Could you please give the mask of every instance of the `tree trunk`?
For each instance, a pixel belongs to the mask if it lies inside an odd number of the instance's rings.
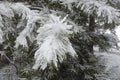
[[[95,19],[93,15],[90,15],[89,20],[89,28],[88,29],[90,33],[93,33],[95,30]],[[91,42],[88,44],[88,46],[90,53],[94,54],[93,53],[93,44],[94,46],[93,41],[89,41]]]

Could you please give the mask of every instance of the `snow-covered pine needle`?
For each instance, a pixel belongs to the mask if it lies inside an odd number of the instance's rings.
[[[37,44],[39,45],[39,49],[35,52],[35,57],[34,55],[35,61],[35,65],[34,63],[33,69],[38,69],[40,66],[40,69],[44,70],[49,64],[53,63],[56,68],[58,66],[58,62],[62,62],[66,57],[66,55],[67,53],[71,55],[71,56],[75,56],[76,54],[76,53],[73,48],[68,38],[69,38],[70,34],[74,33],[73,32],[72,29],[72,25],[68,25],[67,22],[66,22],[62,20],[59,19],[61,18],[54,15],[50,15],[50,19],[47,23],[42,26],[44,27],[40,27],[38,31],[37,32],[39,33],[37,37]]]

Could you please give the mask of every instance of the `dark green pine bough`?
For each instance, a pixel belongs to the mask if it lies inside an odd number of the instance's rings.
[[[117,40],[115,37],[111,37],[114,41],[110,40],[109,36],[106,36],[105,30],[109,30],[114,31],[115,26],[119,25],[119,17],[120,15],[119,10],[119,6],[120,0],[8,0],[0,2],[0,6],[2,6],[0,9],[0,43],[2,46],[2,51],[4,51],[4,54],[8,56],[12,62],[12,63],[17,69],[19,77],[24,77],[30,80],[99,80],[96,75],[100,73],[99,65],[97,64],[98,60],[94,54],[94,46],[98,46],[102,51],[106,51],[110,48],[114,46],[116,48],[117,44]]]

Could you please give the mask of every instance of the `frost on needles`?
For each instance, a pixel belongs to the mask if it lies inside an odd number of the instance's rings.
[[[73,28],[72,25],[68,25],[66,21],[65,23],[65,18],[61,20],[59,19],[61,18],[54,15],[50,15],[50,19],[47,23],[42,26],[44,27],[40,27],[38,31],[37,32],[39,33],[37,37],[37,42],[39,46],[39,48],[35,53],[35,57],[34,55],[35,61],[35,66],[34,64],[33,69],[38,69],[40,67],[43,71],[49,64],[53,63],[56,68],[59,61],[61,63],[66,57],[67,52],[69,55],[74,56],[76,55],[76,53],[73,48],[71,43],[70,42],[68,38],[69,38],[70,34],[72,34],[73,33],[72,28]]]
[[[95,15],[99,18],[100,17],[104,20],[108,22],[106,23],[112,23],[113,22],[117,24],[119,23],[119,15],[120,17],[119,10],[118,9],[111,7],[108,3],[107,5],[108,2],[114,4],[120,2],[119,0],[108,0],[110,1],[106,0],[59,0],[62,1],[62,4],[67,5],[67,6],[72,8],[72,6],[69,6],[73,4],[71,3],[75,3],[76,4],[76,8],[78,8],[84,12],[89,15]]]
[[[57,68],[58,62],[58,61],[61,62],[66,58],[66,54],[68,54],[75,57],[76,53],[73,48],[71,43],[70,43],[69,39],[68,39],[73,32],[73,30],[72,32],[73,27],[72,25],[68,25],[66,21],[65,23],[66,17],[64,19],[60,20],[60,17],[58,17],[54,14],[46,14],[50,17],[43,17],[44,13],[43,15],[42,11],[30,10],[28,6],[21,3],[10,3],[4,2],[6,3],[0,3],[0,38],[0,42],[1,44],[4,40],[4,36],[9,33],[6,31],[8,30],[4,31],[4,28],[7,27],[9,31],[10,31],[14,30],[17,34],[14,47],[17,49],[18,49],[21,44],[25,49],[28,48],[28,43],[26,37],[31,41],[31,43],[35,41],[35,40],[37,41],[38,49],[35,53],[35,63],[33,67],[33,69],[38,69],[39,67],[44,70],[47,66],[47,65],[53,63]],[[19,19],[15,28],[9,25],[9,24],[13,24],[11,22],[14,17],[15,19],[15,15],[17,15]],[[35,28],[39,28],[38,31],[36,31],[38,34],[39,35],[34,35],[33,32],[33,30],[35,30]],[[40,23],[40,26],[36,25],[36,23]],[[5,23],[3,20],[3,19],[7,21]],[[21,28],[22,28],[22,30],[18,30]],[[43,20],[46,19],[45,21]],[[4,26],[5,25],[7,26]]]

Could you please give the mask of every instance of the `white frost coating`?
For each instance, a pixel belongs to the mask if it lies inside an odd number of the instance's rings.
[[[14,13],[11,7],[11,3],[0,3],[0,15],[4,15],[5,17],[12,18],[14,17]]]
[[[93,14],[95,12],[96,13],[98,17],[102,17],[107,19],[108,21],[108,23],[116,22],[117,24],[119,20],[118,16],[120,16],[119,10],[116,9],[108,5],[104,2],[103,1],[89,0],[83,0],[79,2],[78,6],[82,7],[81,8],[81,10],[83,10],[85,12],[89,14]]]
[[[10,7],[13,9],[14,13],[19,15],[19,17],[20,15],[22,20],[26,19],[28,14],[30,14],[31,11],[28,7],[21,3],[14,3],[16,4],[12,4]]]
[[[18,36],[15,42],[16,43],[15,47],[18,48],[20,44],[21,45],[24,47],[28,47],[27,41],[25,35],[21,35],[19,36]]]
[[[100,74],[102,76],[106,78],[109,78],[111,80],[120,80],[120,75],[119,77],[120,73],[120,52],[119,54],[120,51],[115,49],[112,49],[111,51],[107,53],[105,52],[95,52],[96,57],[99,58],[98,65],[106,66],[105,67],[105,68],[102,73],[102,75]]]
[[[4,40],[3,39],[3,32],[0,27],[0,42],[1,44]]]
[[[119,64],[120,58],[119,52],[118,54],[112,53],[96,53],[96,56],[101,56],[101,59],[100,60],[102,64],[106,64],[103,66],[106,66],[105,70],[106,72],[110,70],[111,68],[118,67],[120,68],[120,62]],[[118,52],[118,51],[117,50],[117,52]]]
[[[1,29],[0,34],[1,32],[0,37],[0,41],[1,39],[0,43],[1,42],[3,41],[2,39],[3,35],[2,28],[6,26],[3,25],[7,25],[8,28],[7,28],[9,32],[12,28],[8,26],[12,26],[8,23],[11,23],[8,21],[12,21],[12,19],[16,16],[14,15],[18,15],[20,17],[20,21],[17,26],[18,30],[19,28],[24,26],[26,28],[22,29],[24,30],[20,32],[18,37],[16,39],[15,43],[16,43],[15,47],[17,48],[19,45],[23,45],[25,47],[29,46],[27,44],[26,36],[27,37],[31,40],[29,41],[33,41],[34,39],[34,37],[31,32],[32,32],[35,27],[36,27],[35,23],[40,21],[41,19],[41,18],[38,12],[34,11],[35,10],[30,10],[27,6],[21,3],[12,3],[2,2],[4,3],[0,3],[0,31]],[[6,21],[5,23],[3,20],[4,18]],[[7,31],[6,29],[6,33],[7,35]]]
[[[11,4],[9,3],[0,3],[0,42],[1,44],[4,40],[3,38],[4,34],[4,31],[3,33],[2,28],[5,26],[3,25],[8,23],[4,23],[3,18],[6,18],[11,19],[15,16],[14,15],[13,11],[10,7]]]
[[[39,67],[43,70],[48,66],[46,65],[53,63],[55,66],[56,68],[57,66],[58,61],[61,62],[66,58],[66,53],[70,54],[71,56],[75,56],[76,54],[76,53],[73,48],[68,38],[70,34],[74,33],[71,31],[72,27],[71,25],[66,25],[68,24],[63,21],[65,21],[65,17],[63,20],[60,20],[60,17],[59,17],[52,15],[50,17],[51,19],[47,22],[49,23],[44,24],[44,26],[39,28],[38,33],[39,33],[37,37],[37,42],[39,46],[39,48],[35,53],[35,57],[34,55],[35,61],[35,66],[34,64],[33,69],[38,69]]]
[[[99,17],[103,17],[107,22],[108,20],[108,23],[113,23],[111,22],[119,23],[119,17],[120,15],[119,10],[112,7],[108,5],[106,0],[60,0],[64,3],[63,4],[71,5],[70,4],[74,2],[75,4],[76,2],[77,7],[81,9],[83,11],[89,15],[94,14],[95,14]],[[110,1],[115,3],[116,0],[110,0]]]
[[[65,3],[64,4],[66,4],[66,3],[69,4],[74,2],[78,2],[78,0],[59,0]]]
[[[36,12],[32,10],[31,10],[26,6],[21,3],[17,3],[13,5],[12,6],[13,10],[14,8],[15,13],[19,15],[20,17],[21,15],[21,23],[20,21],[17,27],[18,27],[18,28],[22,26],[24,22],[22,21],[27,20],[27,25],[26,23],[25,27],[22,32],[20,32],[18,37],[17,38],[15,42],[16,42],[15,48],[16,46],[16,49],[19,45],[23,45],[25,47],[29,46],[27,44],[26,36],[27,38],[28,36],[31,41],[35,40],[34,39],[34,37],[31,32],[32,32],[35,27],[36,27],[35,23],[40,21],[41,19],[40,15]],[[21,43],[21,39],[23,39],[22,41]]]

